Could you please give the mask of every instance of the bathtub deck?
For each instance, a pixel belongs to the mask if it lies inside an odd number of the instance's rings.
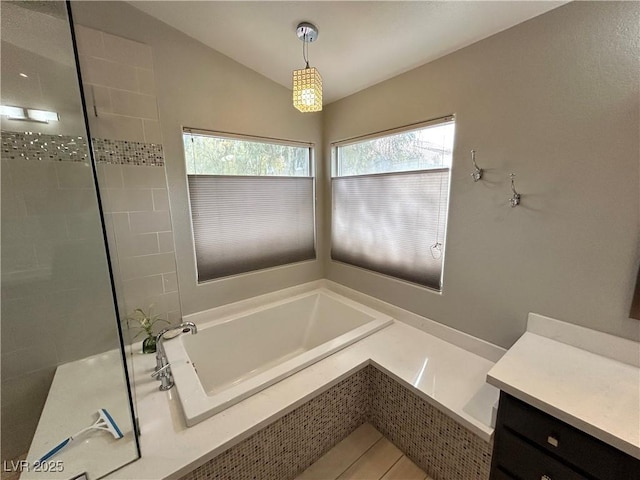
[[[157,382],[149,377],[155,365],[154,356],[134,355],[134,367],[141,440],[142,458],[106,477],[112,479],[178,479],[314,398],[368,365],[373,366],[415,393],[420,398],[458,423],[485,442],[489,442],[493,433],[491,425],[492,408],[498,397],[498,390],[486,384],[486,375],[502,353],[495,347],[423,319],[434,335],[399,321],[320,361],[192,427],[187,427],[176,391],[159,392]],[[393,318],[410,321],[408,313],[389,312]],[[316,282],[303,288],[317,288],[327,282]],[[299,293],[303,286],[292,288],[293,293]],[[381,310],[372,302],[371,307]]]
[[[410,460],[405,455],[370,424],[365,423],[346,438],[339,443],[296,478],[296,480],[354,480],[358,479],[375,480],[432,480],[429,476]]]

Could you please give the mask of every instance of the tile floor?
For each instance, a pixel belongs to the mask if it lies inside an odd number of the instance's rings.
[[[296,480],[432,480],[427,475],[369,423],[365,423],[338,444],[304,471]]]

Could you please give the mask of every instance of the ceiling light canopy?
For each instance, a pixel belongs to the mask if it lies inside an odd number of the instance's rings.
[[[295,108],[302,112],[314,112],[322,110],[322,79],[317,69],[309,66],[308,55],[308,44],[316,40],[318,36],[318,30],[316,26],[307,22],[301,22],[296,29],[296,34],[303,43],[303,57],[306,64],[305,68],[293,71],[293,104]]]

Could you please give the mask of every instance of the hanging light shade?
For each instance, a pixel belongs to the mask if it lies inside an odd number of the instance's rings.
[[[293,75],[293,103],[295,108],[302,112],[313,112],[322,110],[322,79],[318,70],[314,67],[308,67],[300,70],[294,70]]]
[[[307,57],[308,44],[316,40],[318,36],[318,30],[314,25],[304,22],[298,25],[296,32],[299,39],[303,41],[303,57],[306,63],[306,68],[293,71],[293,104],[295,108],[302,112],[314,112],[322,110],[322,79],[318,70],[314,67],[310,67]]]

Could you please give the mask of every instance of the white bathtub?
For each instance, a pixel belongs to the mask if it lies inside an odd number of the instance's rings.
[[[228,316],[203,322],[202,313],[198,314],[198,335],[184,334],[173,340],[165,341],[165,347],[174,377],[175,384],[188,426],[192,426],[312,364],[392,323],[392,318],[328,290],[322,288]]]

